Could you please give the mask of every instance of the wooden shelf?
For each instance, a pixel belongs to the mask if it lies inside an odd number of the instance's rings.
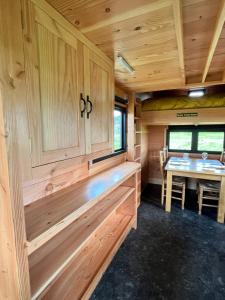
[[[130,229],[134,221],[133,216],[127,215],[118,211],[113,214],[108,220],[108,221],[95,235],[92,240],[90,239],[84,250],[79,252],[65,269],[62,275],[57,277],[53,284],[52,283],[42,296],[41,294],[41,299],[45,300],[50,299],[88,299],[97,282],[102,275],[102,273],[113,257],[126,235]],[[66,285],[62,285],[62,282],[66,282]]]
[[[72,223],[104,197],[115,189],[124,181],[133,174],[140,168],[140,165],[134,162],[126,162],[116,167],[92,177],[89,180],[78,183],[70,187],[51,195],[41,199],[29,205],[25,206],[25,214],[27,237],[28,255],[32,253],[57,234]]]
[[[141,132],[143,131],[137,131],[134,133],[139,134],[143,133]]]
[[[135,120],[140,120],[142,118],[140,117],[135,116],[134,119]]]
[[[39,250],[34,252],[29,258],[30,273],[30,277],[33,299],[37,298],[74,258],[82,247],[86,247],[86,243],[94,236],[100,227],[107,223],[108,220],[115,211],[131,196],[134,198],[134,188],[123,186],[119,186],[116,190],[104,198],[96,205],[90,209],[57,235],[42,246]]]

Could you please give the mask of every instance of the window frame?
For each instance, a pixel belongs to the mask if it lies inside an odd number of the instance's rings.
[[[122,147],[113,151],[113,153],[117,153],[122,151],[126,151],[127,143],[127,109],[122,107],[118,105],[115,105],[113,111],[117,110],[121,112],[122,114]],[[113,124],[113,137],[114,135],[114,122]],[[114,146],[114,138],[113,140],[113,148]]]
[[[206,152],[210,154],[221,154],[221,151],[206,151],[208,150],[200,151],[198,149],[198,133],[201,132],[224,132],[223,150],[224,148],[225,150],[225,124],[220,124],[222,125],[200,125],[196,126],[192,125],[179,125],[169,126],[167,130],[166,137],[166,143],[168,147],[168,151],[170,152],[191,153],[201,153],[205,151]],[[185,150],[173,149],[169,148],[169,144],[170,132],[192,132],[192,141],[191,150]]]

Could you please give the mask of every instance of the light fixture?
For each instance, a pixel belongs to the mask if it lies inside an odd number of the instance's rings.
[[[119,66],[120,71],[122,68],[123,72],[124,70],[129,73],[133,73],[134,71],[134,70],[125,59],[125,58],[120,55],[118,55],[116,59],[116,64],[118,68]]]
[[[194,98],[196,98],[201,97],[205,95],[205,89],[193,89],[195,90],[191,90],[188,92],[188,96]]]

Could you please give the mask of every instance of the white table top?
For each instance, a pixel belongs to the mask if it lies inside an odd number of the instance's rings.
[[[198,173],[214,175],[225,176],[225,167],[220,161],[216,160],[211,160],[205,159],[207,160],[199,159],[184,158],[178,157],[171,157],[167,163],[165,170],[170,171],[174,171]]]

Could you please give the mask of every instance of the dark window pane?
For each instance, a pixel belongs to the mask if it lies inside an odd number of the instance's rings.
[[[169,135],[169,149],[178,150],[185,150],[190,151],[192,147],[192,132],[187,132],[183,131],[185,132],[170,132]]]
[[[115,109],[114,112],[114,151],[121,149],[122,149],[123,143],[122,145],[123,127],[123,119],[122,112],[119,110]]]
[[[218,152],[222,152],[224,143],[224,132],[199,132],[198,135],[198,151],[207,151]]]

